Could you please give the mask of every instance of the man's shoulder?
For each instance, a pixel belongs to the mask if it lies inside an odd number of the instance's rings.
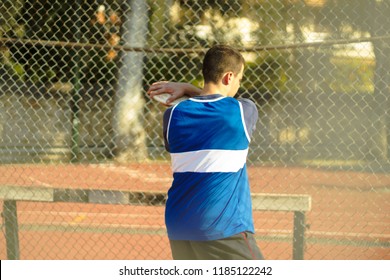
[[[255,104],[251,99],[245,98],[237,98],[237,100],[243,104],[248,104],[248,106],[255,106]]]
[[[253,110],[257,111],[257,107],[255,103],[251,100],[246,98],[240,98],[236,99],[241,103],[244,110],[250,109],[248,110]]]

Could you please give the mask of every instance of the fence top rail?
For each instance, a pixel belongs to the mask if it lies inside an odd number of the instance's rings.
[[[0,188],[0,200],[30,201],[45,202],[65,202],[84,203],[107,204],[141,205],[148,206],[161,206],[165,205],[168,193],[160,191],[137,191],[115,190],[79,189],[57,188],[50,188],[31,186],[20,186],[2,185]],[[304,194],[278,194],[252,193],[253,210],[272,211],[296,211],[303,212],[310,211],[311,207],[311,196]]]
[[[59,47],[91,49],[101,49],[110,50],[112,49],[120,51],[133,52],[158,53],[163,53],[186,54],[195,53],[197,54],[204,53],[208,50],[204,48],[172,48],[150,47],[134,47],[126,45],[120,45],[114,46],[107,44],[88,43],[64,41],[43,40],[0,37],[0,46],[7,45],[23,45]],[[261,51],[280,50],[317,47],[331,47],[335,45],[343,45],[357,43],[381,41],[390,39],[390,35],[377,36],[356,38],[328,40],[313,42],[309,42],[289,43],[277,45],[259,45],[251,47],[243,47],[239,48],[240,51],[245,52]]]

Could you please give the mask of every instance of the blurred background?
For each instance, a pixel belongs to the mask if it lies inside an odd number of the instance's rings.
[[[390,2],[386,0],[231,0],[227,1],[211,0],[82,0],[2,0],[0,4],[0,189],[6,187],[96,189],[127,191],[166,191],[170,185],[169,155],[164,149],[162,135],[162,117],[165,107],[149,99],[145,91],[152,82],[163,80],[187,82],[202,87],[201,64],[205,50],[217,43],[229,44],[241,50],[246,60],[244,78],[237,97],[251,98],[259,108],[259,122],[251,143],[248,163],[252,193],[306,194],[312,197],[312,209],[307,214],[305,259],[390,259],[390,31]],[[157,206],[102,205],[90,203],[51,203],[18,201],[20,258],[28,259],[170,259],[170,253],[164,226],[163,207]],[[255,213],[255,225],[259,244],[268,259],[291,259],[292,213],[266,212]],[[5,223],[3,218],[0,257],[6,258]]]

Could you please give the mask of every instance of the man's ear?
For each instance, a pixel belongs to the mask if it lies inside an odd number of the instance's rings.
[[[223,76],[222,81],[224,85],[228,85],[232,82],[233,78],[233,72],[226,72]]]

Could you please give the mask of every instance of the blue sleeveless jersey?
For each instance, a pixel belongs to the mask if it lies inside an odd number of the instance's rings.
[[[244,119],[242,104],[233,98],[213,94],[214,98],[192,98],[177,105],[167,110],[165,118],[165,140],[171,156],[173,175],[173,183],[168,192],[168,199],[166,204],[165,219],[169,240],[191,240],[204,241],[225,238],[244,231],[254,232],[250,191],[246,167],[246,161],[250,139]]]

